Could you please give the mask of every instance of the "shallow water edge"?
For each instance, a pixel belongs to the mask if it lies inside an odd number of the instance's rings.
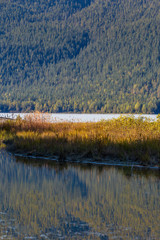
[[[101,160],[97,161],[91,158],[82,158],[79,156],[72,158],[74,157],[66,157],[66,159],[64,160],[59,160],[59,156],[50,157],[48,156],[39,156],[20,154],[16,153],[12,153],[15,157],[19,157],[24,158],[33,159],[37,161],[39,160],[44,161],[53,161],[61,163],[69,163],[86,164],[100,166],[108,166],[129,167],[136,168],[151,169],[160,170],[160,167],[158,166],[143,165],[136,163],[138,162],[128,161],[129,162],[121,161],[116,158],[114,159],[108,158]]]

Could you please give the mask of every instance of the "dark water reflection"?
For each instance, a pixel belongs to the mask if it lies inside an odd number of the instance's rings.
[[[160,171],[155,171],[129,168],[101,167],[86,165],[62,164],[22,159],[16,159],[6,152],[1,150],[0,155],[0,239],[156,239],[160,239]]]

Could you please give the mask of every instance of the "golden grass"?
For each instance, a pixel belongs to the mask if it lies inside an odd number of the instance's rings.
[[[104,160],[108,158],[116,158],[120,161],[137,161],[142,164],[159,165],[160,163],[160,120],[158,117],[156,122],[152,122],[149,120],[136,119],[133,117],[121,117],[117,119],[95,123],[71,123],[67,122],[59,123],[50,123],[41,119],[36,116],[36,118],[30,117],[24,120],[19,118],[14,121],[8,121],[0,123],[0,138],[5,140],[10,139],[9,144],[12,140],[12,148],[15,151],[32,154],[46,156],[46,155],[51,156],[55,155],[59,156],[59,159],[64,160],[68,156],[78,156],[89,157],[97,160]]]

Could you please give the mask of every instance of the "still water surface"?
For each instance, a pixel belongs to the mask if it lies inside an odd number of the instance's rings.
[[[0,113],[0,117],[5,117],[14,119],[18,117],[16,116],[19,116],[23,119],[27,116],[29,115],[35,117],[35,118],[41,116],[41,120],[42,119],[52,122],[66,122],[64,121],[71,122],[97,122],[103,120],[108,120],[117,118],[121,116],[135,116],[133,117],[138,118],[140,117],[144,119],[151,119],[149,120],[154,121],[157,119],[157,115],[155,114],[75,114],[59,113],[49,114],[51,113],[45,114],[46,113],[37,115],[33,113],[27,114],[29,113]]]
[[[43,162],[39,160],[31,160],[19,158],[15,158],[4,150],[0,150],[0,239],[107,239],[141,239],[148,240],[155,239],[160,240],[160,172],[156,170],[149,170],[129,168],[106,167],[100,166],[73,164],[60,164],[53,162]]]

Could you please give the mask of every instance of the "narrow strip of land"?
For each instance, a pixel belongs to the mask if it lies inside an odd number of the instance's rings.
[[[56,158],[59,161],[67,161],[69,158],[72,161],[88,161],[98,163],[104,162],[121,164],[122,163],[133,164],[143,166],[147,166],[159,168],[160,164],[160,118],[153,122],[148,120],[137,119],[133,117],[119,117],[121,118],[95,123],[52,123],[41,121],[36,115],[36,119],[29,117],[24,120],[18,118],[13,121],[8,120],[0,122],[0,138],[6,145],[9,150],[17,154],[22,154],[26,156],[40,157],[44,157],[52,159]]]

